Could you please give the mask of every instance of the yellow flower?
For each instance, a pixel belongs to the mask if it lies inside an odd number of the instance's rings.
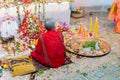
[[[22,50],[24,49],[24,46],[22,45],[20,45],[19,49]]]
[[[78,33],[77,29],[73,29],[71,30],[75,33],[73,34],[76,34]]]
[[[30,45],[30,46],[34,46],[32,45],[36,46],[38,42],[38,38],[37,40],[31,42]]]
[[[5,64],[3,66],[4,69],[8,68],[8,66],[9,65]]]

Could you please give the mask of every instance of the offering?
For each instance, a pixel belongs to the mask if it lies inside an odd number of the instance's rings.
[[[82,56],[91,57],[97,57],[105,55],[109,53],[111,49],[110,45],[106,42],[102,40],[98,39],[89,39],[85,38],[87,39],[72,39],[66,43],[66,49],[71,52]]]

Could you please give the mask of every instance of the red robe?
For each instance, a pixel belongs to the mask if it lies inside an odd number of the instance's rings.
[[[45,46],[49,60],[49,63],[46,59],[46,56],[44,54],[42,45],[41,40],[39,37],[38,43],[36,47],[36,50],[32,52],[31,51],[31,56],[40,63],[44,65],[54,67],[58,67],[64,64],[65,62],[65,48],[63,44],[63,35],[61,39],[58,37],[61,33],[54,30],[49,30],[51,31],[46,32],[48,33],[42,34],[42,36]]]

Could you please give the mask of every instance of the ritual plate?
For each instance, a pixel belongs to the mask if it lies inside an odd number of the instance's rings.
[[[81,56],[88,57],[98,57],[103,56],[107,54],[111,51],[111,47],[110,46],[106,41],[99,39],[90,39],[86,38],[88,39],[72,39],[71,41],[67,41],[69,42],[65,44],[68,44],[66,46],[66,50],[70,52]],[[93,45],[95,42],[95,46],[93,49]],[[85,47],[88,46],[91,45],[91,47]]]
[[[71,17],[76,18],[80,18],[84,17],[85,13],[83,9],[83,12],[72,11],[71,13]]]

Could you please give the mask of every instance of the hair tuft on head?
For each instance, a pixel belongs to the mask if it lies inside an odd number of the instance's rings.
[[[47,30],[50,30],[55,28],[55,23],[54,19],[46,19],[44,25]]]

